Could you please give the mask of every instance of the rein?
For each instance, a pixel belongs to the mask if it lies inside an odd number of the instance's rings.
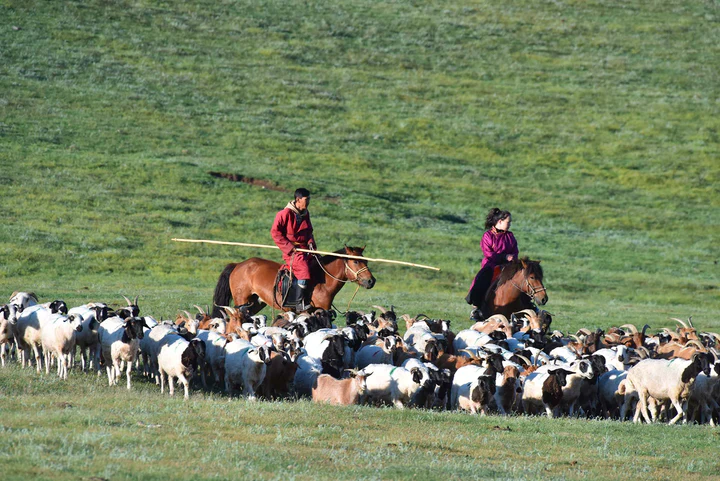
[[[359,274],[369,270],[367,266],[362,268],[357,271],[354,271],[350,268],[346,259],[343,260],[346,274],[348,270],[355,276],[355,279],[351,279],[343,280],[336,277],[329,273],[324,267],[322,263],[317,254],[313,254],[317,262],[325,274],[331,278],[341,283],[356,282],[356,284],[359,279]],[[360,288],[359,282],[355,291],[348,303],[347,310],[344,312],[340,311],[332,302],[331,306],[341,314],[344,315],[350,310],[350,306]]]

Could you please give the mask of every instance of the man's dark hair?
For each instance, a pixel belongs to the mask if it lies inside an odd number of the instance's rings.
[[[302,198],[311,196],[310,195],[310,191],[305,188],[298,188],[295,192],[294,196],[296,200]]]

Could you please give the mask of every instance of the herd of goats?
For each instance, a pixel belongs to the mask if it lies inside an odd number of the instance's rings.
[[[716,349],[720,334],[697,331],[690,319],[652,335],[629,324],[603,331],[582,329],[572,336],[549,328],[553,318],[545,311],[524,310],[510,316],[496,315],[455,333],[450,328],[450,321],[423,316],[400,316],[408,329],[400,336],[395,308],[366,312],[349,311],[345,315],[345,327],[335,327],[335,311],[279,314],[268,327],[266,315],[251,316],[237,308],[218,306],[212,311],[198,307],[196,316],[185,311],[174,321],[160,321],[141,315],[136,299],[115,310],[103,303],[91,303],[69,309],[62,300],[40,304],[34,293],[16,292],[0,310],[0,356],[4,368],[8,355],[25,367],[34,364],[38,372],[57,364],[57,375],[66,380],[75,363],[76,349],[80,352],[80,370],[106,370],[110,386],[117,384],[124,370],[130,390],[133,369],[173,394],[176,378],[187,399],[192,378],[205,389],[223,389],[230,394],[240,392],[248,398],[278,399],[308,397],[314,401],[345,405],[365,404],[456,410],[478,413],[562,415],[634,420],[709,423],[714,427],[720,413],[720,356]]]

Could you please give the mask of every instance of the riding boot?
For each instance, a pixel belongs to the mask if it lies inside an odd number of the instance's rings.
[[[298,285],[297,300],[298,298],[295,308],[295,312],[303,312],[309,310],[311,307],[311,298],[312,290],[307,287],[307,285]]]

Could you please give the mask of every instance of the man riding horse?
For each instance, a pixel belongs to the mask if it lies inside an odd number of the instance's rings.
[[[272,238],[283,254],[283,258],[297,280],[295,291],[291,296],[297,299],[296,312],[307,311],[311,306],[312,287],[309,282],[311,278],[311,266],[313,259],[309,253],[298,252],[297,249],[306,249],[317,250],[313,234],[313,229],[308,210],[310,199],[310,192],[304,188],[300,188],[295,191],[294,200],[288,203],[286,207],[277,213],[271,231]]]

